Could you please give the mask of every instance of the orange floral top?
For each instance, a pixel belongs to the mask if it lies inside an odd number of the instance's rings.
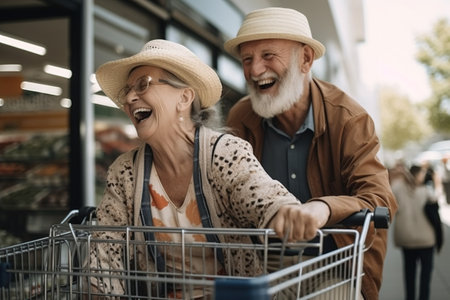
[[[165,190],[160,180],[156,169],[153,164],[150,179],[149,190],[151,197],[151,209],[153,225],[157,227],[188,228],[203,228],[195,194],[193,179],[192,177],[185,199],[181,207],[177,207],[170,199]],[[185,267],[190,273],[199,274],[218,274],[223,273],[220,263],[215,261],[213,251],[209,248],[203,249],[199,247],[193,250],[190,248],[188,253],[184,254]],[[177,273],[181,273],[183,267],[181,262],[183,258],[180,247],[160,247],[159,251],[170,252],[163,255],[166,257],[166,267],[169,271],[173,268]],[[170,233],[158,232],[154,234],[157,242],[173,242],[179,244],[183,241],[180,233]],[[205,234],[184,234],[184,243],[203,243],[207,241]]]

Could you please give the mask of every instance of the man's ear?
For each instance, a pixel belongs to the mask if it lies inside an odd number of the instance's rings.
[[[179,112],[184,111],[189,108],[191,107],[191,105],[195,98],[195,92],[192,88],[188,87],[183,89],[183,93],[181,95],[177,104],[177,108]]]
[[[304,45],[302,49],[302,51],[300,51],[302,58],[300,61],[302,62],[300,68],[300,69],[302,73],[307,73],[311,70],[313,62],[314,62],[315,53],[313,49],[309,46],[308,45]]]

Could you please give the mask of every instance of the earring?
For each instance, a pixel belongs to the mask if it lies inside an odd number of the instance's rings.
[[[181,114],[178,119],[179,119],[179,122],[183,122],[184,120],[184,118]]]

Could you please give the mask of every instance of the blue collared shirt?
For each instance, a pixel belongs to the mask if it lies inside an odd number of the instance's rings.
[[[307,160],[311,143],[314,133],[314,122],[312,105],[310,105],[307,116],[304,123],[295,134],[292,138],[284,132],[274,126],[272,118],[263,120],[264,132],[264,140],[262,158],[261,163],[268,174],[273,178],[279,181],[294,195],[301,201],[304,202],[311,198],[306,175]]]

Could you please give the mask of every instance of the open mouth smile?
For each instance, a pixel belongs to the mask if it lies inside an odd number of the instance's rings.
[[[139,108],[134,111],[133,110],[133,115],[138,124],[139,123],[146,119],[150,117],[152,113],[152,109],[148,108]]]
[[[267,78],[269,79],[264,79],[257,81],[257,85],[259,89],[264,90],[264,89],[268,89],[274,85],[276,81],[275,79],[271,79]]]

